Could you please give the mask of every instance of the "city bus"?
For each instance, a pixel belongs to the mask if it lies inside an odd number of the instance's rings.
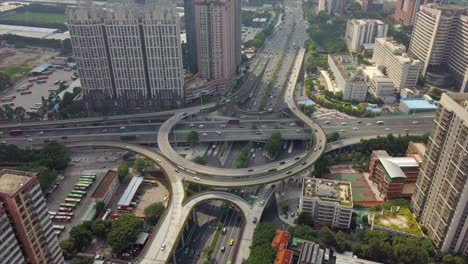
[[[68,216],[73,217],[74,213],[72,212],[59,212],[58,211],[57,216]]]
[[[72,212],[73,210],[73,208],[65,207],[60,207],[59,210],[61,212]]]
[[[87,189],[88,188],[90,184],[80,183],[76,183],[75,185],[75,189],[77,187],[83,187]]]
[[[67,203],[72,203],[79,204],[81,201],[81,199],[75,198],[66,198],[63,200]]]
[[[78,194],[85,195],[88,193],[86,191],[78,190],[72,190],[71,193],[74,194]]]
[[[82,196],[84,195],[80,194],[69,193],[67,196],[67,197],[72,198],[76,198],[80,199],[84,197]]]
[[[90,179],[80,178],[79,177],[78,182],[88,183],[92,184],[94,181]]]
[[[86,178],[93,179],[94,180],[96,176],[94,175],[80,175],[80,178]]]
[[[63,208],[61,207],[71,208],[75,208],[77,204],[73,203],[69,203],[65,202],[64,203],[60,203],[60,206],[61,208],[59,210]],[[65,200],[67,200],[66,198]]]
[[[69,216],[55,216],[54,219],[54,221],[63,222],[70,222],[72,218]]]
[[[61,230],[61,231],[65,230],[65,226],[63,225],[53,225],[53,229],[57,230]]]

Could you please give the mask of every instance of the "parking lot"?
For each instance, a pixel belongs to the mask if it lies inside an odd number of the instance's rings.
[[[81,219],[91,203],[92,199],[90,197],[101,181],[109,169],[115,169],[120,164],[122,156],[124,152],[97,150],[93,150],[93,152],[79,151],[71,153],[70,157],[72,160],[71,166],[68,166],[64,173],[65,178],[59,186],[47,199],[47,206],[50,211],[57,212],[59,211],[60,203],[63,203],[68,194],[73,190],[78,179],[83,172],[92,170],[97,174],[94,182],[88,190],[86,195],[81,200],[80,204],[76,206],[73,212],[74,214],[70,222],[61,222],[53,221],[53,225],[64,225],[65,229],[59,237],[60,241],[68,238],[68,233],[72,227],[80,224],[80,219]]]
[[[7,105],[13,103],[12,108],[23,107],[26,111],[30,111],[30,108],[35,106],[35,104],[42,104],[42,98],[43,96],[46,100],[49,96],[49,89],[58,89],[59,85],[54,83],[59,80],[66,81],[70,84],[74,71],[66,71],[62,69],[54,69],[53,73],[49,75],[44,75],[49,77],[45,81],[45,83],[41,83],[39,84],[35,82],[34,83],[30,82],[34,85],[28,90],[32,93],[22,95],[16,90],[24,85],[29,84],[29,79],[34,77],[29,78],[24,80],[10,89],[0,97],[2,98],[10,96],[15,96],[17,97],[10,102],[2,102],[1,105]]]

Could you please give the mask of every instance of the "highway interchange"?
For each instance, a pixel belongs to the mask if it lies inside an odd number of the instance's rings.
[[[274,40],[283,39],[288,34],[287,25],[292,24],[291,15],[296,22],[294,34],[278,76],[278,85],[272,93],[273,97],[268,99],[268,105],[271,109],[278,102],[288,107],[290,111],[300,122],[287,121],[284,133],[298,134],[295,130],[300,129],[312,134],[313,144],[309,150],[304,153],[294,156],[282,162],[241,169],[227,169],[202,166],[182,158],[173,148],[170,142],[175,129],[190,130],[192,122],[202,135],[207,132],[211,138],[218,131],[223,131],[221,141],[242,137],[251,140],[258,130],[263,130],[265,135],[280,128],[261,128],[262,124],[255,120],[250,122],[260,124],[260,128],[255,129],[245,126],[245,134],[240,134],[239,128],[221,127],[223,121],[212,122],[184,120],[214,106],[208,105],[186,109],[180,109],[157,114],[147,114],[75,120],[53,121],[46,123],[25,123],[20,126],[28,129],[35,128],[31,132],[32,141],[28,141],[27,131],[24,136],[1,139],[15,144],[25,146],[43,143],[43,139],[61,139],[69,148],[82,147],[92,148],[99,147],[125,149],[146,156],[157,163],[164,169],[171,184],[171,199],[158,228],[141,254],[140,263],[165,263],[170,260],[178,244],[180,233],[188,216],[194,207],[207,200],[222,200],[231,202],[242,212],[243,230],[239,232],[239,251],[234,263],[239,263],[249,255],[252,235],[255,228],[254,218],[260,218],[263,208],[262,202],[251,205],[241,198],[231,193],[214,191],[201,193],[184,200],[185,195],[183,181],[195,182],[207,185],[225,187],[269,184],[308,170],[324,152],[359,142],[360,138],[395,133],[421,134],[430,130],[433,118],[422,116],[385,118],[383,126],[375,124],[378,119],[312,119],[300,111],[295,101],[295,92],[306,50],[293,48],[293,43],[300,47],[306,38],[305,27],[300,9],[300,2],[290,1],[286,4],[295,7],[286,9],[286,21],[271,39],[267,41],[265,50],[259,54],[257,67],[265,60],[270,59],[265,70],[260,67],[255,68],[262,80],[258,90],[245,106],[248,111],[258,111],[261,93],[266,88],[265,84],[274,64],[274,52],[282,49],[283,42]],[[158,142],[159,153],[142,146],[120,141],[116,138],[126,134],[146,135],[149,141]],[[151,119],[155,117],[169,117],[163,124],[128,124],[128,119]],[[327,145],[325,133],[338,132],[344,139]],[[55,126],[92,124],[102,122],[114,123],[97,127],[89,126],[63,128],[59,131]],[[216,259],[225,264],[225,257],[217,249],[214,253]],[[263,192],[266,200],[273,191],[265,187]],[[0,128],[5,131],[15,126],[3,124]],[[216,245],[218,249],[227,242],[223,239]],[[279,120],[264,121],[266,127]],[[289,122],[296,125],[289,127]],[[46,130],[47,126],[55,127]],[[282,82],[286,84],[283,90]],[[232,232],[238,232],[233,227]],[[225,251],[231,256],[231,251]],[[261,76],[264,71],[267,75]]]

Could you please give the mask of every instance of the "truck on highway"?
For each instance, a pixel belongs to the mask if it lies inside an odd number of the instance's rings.
[[[240,124],[240,120],[238,119],[228,119],[226,123],[230,125],[238,125]]]
[[[15,130],[10,130],[9,133],[11,136],[18,136],[23,134],[23,131],[20,129],[13,129]]]

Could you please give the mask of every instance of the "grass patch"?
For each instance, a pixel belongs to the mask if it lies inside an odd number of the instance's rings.
[[[13,67],[8,67],[0,69],[0,72],[2,72],[10,76],[13,83],[16,82],[29,75],[29,74],[32,69],[32,67],[24,66],[11,66]]]
[[[384,211],[383,214],[375,213],[374,218],[374,224],[380,226],[392,229],[398,231],[416,235],[420,236],[424,235],[420,229],[419,226],[408,208],[402,207],[398,212],[392,211]]]
[[[44,13],[32,12],[26,11],[28,12],[20,13],[14,13],[10,14],[0,17],[0,21],[11,21],[15,22],[28,24],[32,24],[32,23],[40,25],[41,24],[64,24],[65,22],[65,15],[63,14]]]

